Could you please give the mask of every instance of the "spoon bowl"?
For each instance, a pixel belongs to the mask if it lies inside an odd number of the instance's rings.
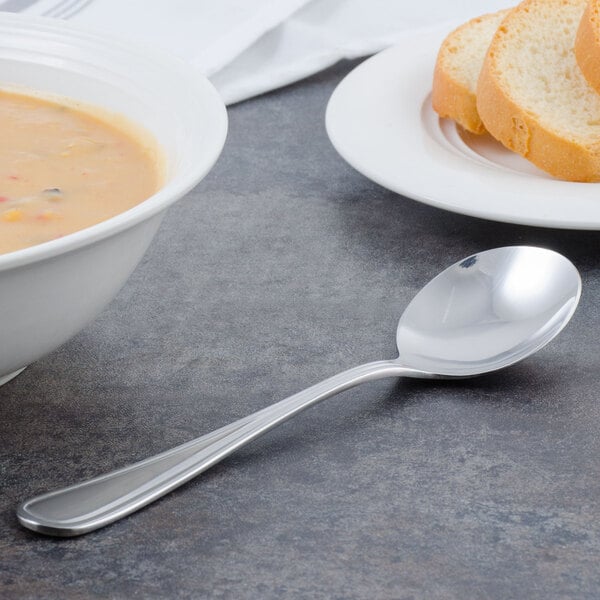
[[[28,500],[18,508],[17,515],[22,526],[42,533],[59,536],[75,536],[95,530],[136,511],[206,470],[239,448],[319,401],[364,382],[391,376],[402,376],[428,378],[466,377],[496,370],[519,361],[548,343],[570,320],[580,297],[581,281],[577,270],[566,258],[549,250],[527,247],[507,247],[475,254],[453,265],[425,286],[407,307],[397,328],[398,358],[364,364],[345,371],[268,407],[187,443],[132,465],[75,485]]]
[[[442,376],[473,376],[501,369],[522,360],[544,346],[565,327],[575,310],[581,294],[581,279],[574,265],[562,255],[542,248],[521,246],[500,248],[479,253],[454,264],[436,277],[421,290],[408,305],[399,322],[396,338],[400,361],[404,366]]]

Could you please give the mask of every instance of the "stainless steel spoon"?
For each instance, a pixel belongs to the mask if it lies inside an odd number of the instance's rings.
[[[581,292],[581,280],[575,267],[563,256],[553,251],[532,247],[506,247],[479,253],[456,263],[435,278],[417,294],[402,315],[397,330],[398,359],[365,364],[346,371],[240,420],[164,453],[91,480],[28,500],[18,508],[17,515],[22,526],[42,533],[59,536],[75,536],[103,527],[145,506],[209,468],[247,443],[317,402],[358,384],[385,377],[447,378],[468,377],[497,370],[521,360],[544,346],[563,329],[575,311]]]

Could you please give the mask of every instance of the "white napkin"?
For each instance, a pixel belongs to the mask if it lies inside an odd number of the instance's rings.
[[[158,47],[180,56],[198,68],[206,75],[210,75],[226,65],[267,31],[279,24],[305,4],[309,0],[4,0],[0,0],[0,10],[5,10],[68,20],[85,27],[108,33],[112,35]]]
[[[443,22],[467,20],[472,17],[513,6],[515,0],[456,0],[452,3],[445,0],[419,0],[415,1],[389,0],[313,0],[277,27],[266,33],[231,63],[215,74],[211,79],[228,103],[233,103],[299,80],[329,66],[342,59],[351,59],[372,54],[395,44],[407,30],[436,26]]]
[[[25,13],[60,18],[117,36],[162,48],[183,58],[210,77],[228,105],[298,80],[323,69],[341,59],[368,55],[394,44],[406,30],[433,25],[451,19],[465,20],[473,16],[511,6],[515,1],[499,0],[418,0],[190,0],[20,0],[0,0],[0,10]]]

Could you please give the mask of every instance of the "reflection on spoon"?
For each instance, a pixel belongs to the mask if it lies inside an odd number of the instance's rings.
[[[533,247],[507,247],[487,251],[468,257],[445,270],[420,291],[404,311],[397,329],[398,359],[365,364],[346,371],[211,433],[153,457],[94,479],[31,499],[18,507],[17,516],[23,526],[42,533],[59,536],[75,536],[95,530],[136,511],[204,471],[247,443],[317,402],[358,384],[385,377],[448,378],[473,376],[497,370],[521,360],[544,346],[563,329],[575,311],[581,292],[581,280],[575,267],[564,257],[552,251]]]

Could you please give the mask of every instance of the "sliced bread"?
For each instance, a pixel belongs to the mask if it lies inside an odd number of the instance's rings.
[[[476,87],[479,74],[487,49],[496,30],[503,18],[510,11],[505,10],[475,18],[457,28],[446,37],[439,50],[434,72],[432,95],[432,104],[434,109],[440,116],[454,120],[470,132],[480,134],[486,131],[477,111],[476,102]]]
[[[575,38],[587,0],[523,0],[504,20],[494,36],[483,64],[477,87],[477,109],[486,129],[508,148],[520,154],[542,169],[556,177],[572,181],[600,181],[600,95],[588,84],[576,62],[574,48]]]
[[[579,25],[575,43],[575,53],[578,64],[583,74],[588,82],[596,91],[600,93],[600,0],[588,0],[586,7]]]

